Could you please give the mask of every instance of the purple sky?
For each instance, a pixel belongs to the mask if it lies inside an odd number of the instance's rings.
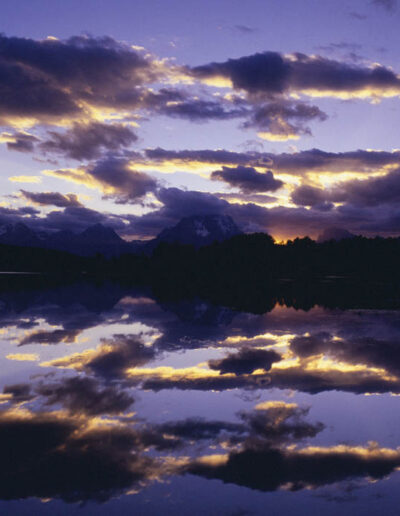
[[[21,221],[37,230],[71,229],[76,232],[98,221],[110,226],[127,238],[148,238],[190,214],[221,213],[230,215],[246,231],[267,231],[278,239],[305,235],[316,236],[332,226],[367,235],[399,235],[400,226],[400,154],[397,133],[400,74],[398,25],[400,8],[395,0],[264,0],[203,2],[103,0],[56,2],[50,0],[2,1],[2,35],[0,39],[0,147],[1,176],[0,225]]]

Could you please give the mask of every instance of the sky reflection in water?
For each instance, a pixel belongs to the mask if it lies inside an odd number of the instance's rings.
[[[321,514],[353,514],[396,513],[397,470],[400,466],[398,396],[400,392],[400,319],[397,310],[327,309],[317,306],[306,311],[278,305],[263,315],[240,313],[199,300],[159,304],[147,293],[115,285],[81,284],[26,291],[10,290],[0,293],[1,380],[0,444],[1,452],[0,510],[8,514],[72,514],[79,509],[79,514],[175,514]]]

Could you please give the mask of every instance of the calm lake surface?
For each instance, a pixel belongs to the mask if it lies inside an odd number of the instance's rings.
[[[25,288],[20,286],[0,291],[1,376],[0,381],[0,513],[10,515],[158,515],[162,514],[215,515],[338,515],[399,514],[400,464],[400,312],[394,308],[354,307],[346,310],[318,305],[293,308],[277,303],[266,313],[248,313],[215,306],[201,299],[159,303],[148,292],[112,284],[80,284]]]

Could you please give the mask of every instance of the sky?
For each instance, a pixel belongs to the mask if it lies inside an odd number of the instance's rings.
[[[368,236],[400,236],[400,148],[398,134],[400,84],[399,25],[400,7],[396,0],[226,0],[197,2],[172,0],[67,0],[1,0],[0,73],[0,227],[21,222],[37,231],[71,230],[78,233],[96,222],[114,228],[124,239],[148,239],[189,215],[215,214],[230,215],[244,232],[265,231],[279,241],[304,235],[315,237],[334,228]]]

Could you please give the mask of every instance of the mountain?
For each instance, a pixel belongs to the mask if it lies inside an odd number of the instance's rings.
[[[118,236],[116,232],[112,229],[99,224],[96,224],[89,227],[79,234],[76,234],[68,230],[59,231],[48,236],[44,246],[51,249],[55,249],[65,251],[84,256],[90,256],[98,253],[107,257],[116,256],[130,251],[128,243]]]
[[[18,223],[13,226],[7,226],[2,234],[0,234],[0,244],[16,245],[23,247],[36,247],[64,251],[83,256],[90,256],[100,253],[107,257],[116,256],[133,251],[133,246],[118,236],[116,232],[112,229],[99,224],[91,226],[80,233],[76,234],[71,231],[67,230],[58,231],[53,233],[37,233],[22,223]]]
[[[353,238],[356,236],[345,229],[337,227],[329,227],[323,231],[321,235],[318,236],[317,243],[321,243],[332,240],[339,241],[344,239]]]
[[[160,242],[177,243],[191,245],[197,247],[208,245],[216,241],[220,242],[242,233],[231,217],[224,215],[198,215],[183,218],[179,223],[172,227],[164,229],[157,237],[146,245],[146,250],[153,250]]]
[[[103,225],[99,223],[85,229],[80,235],[80,238],[85,240],[89,243],[95,243],[97,244],[102,243],[106,245],[126,243],[112,228],[103,226]]]
[[[6,226],[5,230],[0,236],[0,243],[11,245],[15,245],[27,247],[42,247],[42,241],[35,232],[22,223],[16,223],[18,224]]]
[[[112,228],[97,224],[89,227],[80,233],[74,233],[68,229],[49,233],[42,232],[38,233],[21,223],[7,226],[0,235],[0,244],[16,245],[22,247],[34,247],[64,251],[82,256],[92,256],[99,253],[108,258],[127,253],[142,254],[140,253],[150,254],[157,245],[162,242],[189,244],[199,247],[209,244],[215,241],[222,241],[241,233],[239,229],[229,216],[209,215],[205,216],[195,216],[184,218],[174,227],[165,229],[154,239],[147,242],[136,241],[128,242],[121,238]]]

